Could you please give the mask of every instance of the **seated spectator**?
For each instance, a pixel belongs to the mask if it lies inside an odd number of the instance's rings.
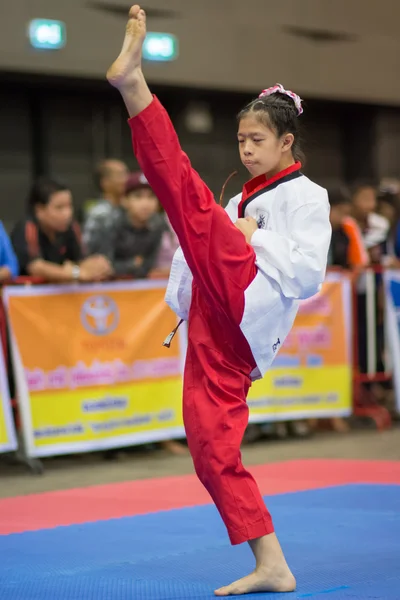
[[[17,258],[15,254],[9,237],[3,226],[2,222],[0,220],[0,282],[3,282],[18,276],[19,272],[19,267]]]
[[[160,219],[158,211],[159,202],[142,172],[135,172],[130,175],[127,182],[126,195],[122,203],[126,213],[124,218],[116,230],[116,236],[114,256],[112,261],[115,272],[121,274],[130,274],[136,277],[147,277],[151,272],[159,255],[160,245],[162,236],[166,231],[166,224],[164,219]],[[186,455],[188,451],[186,446],[177,440],[165,440],[159,444],[166,451],[175,455]]]
[[[83,238],[85,247],[89,255],[98,254],[111,258],[115,236],[115,230],[120,221],[123,210],[121,205],[125,194],[126,186],[128,175],[128,169],[124,162],[111,159],[107,159],[100,162],[96,169],[95,177],[101,192],[101,198],[87,206],[85,212],[84,217]]]
[[[351,196],[345,187],[340,187],[335,189],[329,190],[330,212],[330,220],[332,228],[332,235],[328,258],[328,264],[334,266],[339,266],[343,268],[353,268],[365,266],[369,263],[369,258],[364,245],[359,227],[355,220],[350,217],[351,209]]]
[[[370,255],[370,265],[380,265],[385,261],[387,241],[390,225],[387,218],[377,213],[378,206],[376,189],[372,184],[366,183],[353,185],[352,194],[352,213],[360,227],[365,247]],[[367,321],[367,280],[365,276],[361,276],[357,282],[358,347],[358,367],[361,373],[366,373],[368,369],[368,356],[369,344],[372,343],[368,334]],[[383,370],[383,353],[384,337],[382,301],[383,291],[381,274],[375,274],[374,310],[376,326],[375,344],[376,362],[373,366],[378,372]]]
[[[122,202],[122,206],[125,211],[115,229],[114,248],[110,249],[110,258],[116,275],[130,275],[140,279],[148,276],[156,261],[160,246],[162,234],[162,222],[157,218],[158,200],[144,176],[140,171],[131,174],[128,179],[125,196]]]
[[[11,239],[19,262],[21,275],[39,277],[51,282],[100,281],[109,277],[111,270],[109,262],[103,256],[97,256],[83,260],[80,229],[77,223],[73,221],[73,208],[71,191],[65,186],[48,178],[41,178],[32,187],[29,198],[28,216],[16,225],[11,235]]]
[[[360,227],[365,247],[369,253],[371,263],[376,264],[380,264],[385,252],[385,245],[389,231],[389,223],[387,219],[377,213],[377,192],[373,185],[367,183],[354,185],[352,189],[352,214]]]
[[[338,188],[328,190],[330,206],[330,220],[332,228],[332,235],[328,258],[328,265],[341,267],[345,269],[361,267],[365,266],[369,264],[369,257],[364,245],[360,229],[355,220],[350,217],[352,206],[350,192],[344,187],[336,187]],[[344,433],[349,430],[349,426],[346,420],[341,417],[334,417],[327,420],[332,429],[337,432]],[[310,419],[309,424],[312,429],[317,429],[322,420],[314,419]]]

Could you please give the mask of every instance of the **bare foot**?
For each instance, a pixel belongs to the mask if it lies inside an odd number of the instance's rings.
[[[291,592],[295,590],[296,586],[296,581],[288,566],[275,532],[255,539],[249,540],[249,544],[256,560],[256,568],[254,572],[247,576],[215,591],[215,596],[243,595],[244,594],[262,592]]]
[[[129,15],[129,19],[127,24],[125,37],[121,51],[118,57],[108,70],[107,74],[107,78],[110,84],[118,89],[135,86],[137,78],[137,74],[141,69],[142,47],[146,34],[146,18],[145,11],[141,9],[139,5],[134,5],[130,10]]]
[[[252,573],[224,587],[220,588],[214,592],[216,596],[241,596],[244,594],[253,594],[261,592],[293,592],[296,588],[296,581],[291,573],[282,573],[270,571],[259,568]]]
[[[293,592],[296,588],[296,582],[294,577],[286,565],[286,568],[278,569],[259,567],[251,574],[227,586],[220,588],[215,591],[215,596],[245,595],[243,594],[266,592]]]

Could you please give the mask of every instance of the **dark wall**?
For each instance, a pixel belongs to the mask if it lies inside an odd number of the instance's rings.
[[[0,177],[1,217],[8,228],[22,214],[29,185],[33,177],[45,173],[68,182],[72,189],[77,207],[86,199],[96,195],[92,179],[93,167],[99,159],[108,156],[125,159],[131,169],[137,166],[132,152],[125,108],[117,92],[105,84],[97,82],[47,79],[4,79],[0,80]],[[376,119],[380,109],[319,101],[307,101],[302,119],[307,160],[304,172],[323,185],[384,173],[385,144],[381,142],[382,151],[376,159],[377,136],[386,134],[385,121]],[[154,91],[165,105],[177,129],[183,149],[188,153],[194,166],[218,197],[224,180],[236,168],[241,172],[229,185],[226,192],[226,199],[239,191],[247,175],[238,161],[235,114],[250,99],[248,95],[179,88],[155,87]],[[214,124],[208,133],[193,133],[188,130],[185,118],[187,108],[193,103],[208,106]],[[395,111],[400,123],[400,112]]]
[[[382,108],[379,112],[376,124],[376,135],[378,142],[375,149],[375,160],[379,175],[392,178],[399,178],[400,170],[400,110],[396,109]]]
[[[146,77],[158,84],[245,91],[256,91],[280,82],[303,96],[350,101],[400,104],[400,80],[399,75],[400,38],[399,34],[400,4],[398,0],[369,1],[365,0],[306,0],[288,0],[273,2],[266,0],[247,0],[245,11],[241,0],[153,0],[143,3],[147,10],[149,31],[173,33],[179,39],[179,58],[171,62],[152,62],[145,66]],[[120,51],[130,0],[0,0],[0,69],[5,71],[102,79],[111,63]],[[27,34],[28,22],[36,18],[58,19],[66,23],[68,43],[59,51],[36,51],[30,46]]]
[[[0,218],[5,222],[6,226],[20,214],[23,209],[23,199],[26,194],[32,175],[32,139],[30,107],[28,99],[21,89],[5,89],[1,86],[0,91],[0,189],[1,209]]]

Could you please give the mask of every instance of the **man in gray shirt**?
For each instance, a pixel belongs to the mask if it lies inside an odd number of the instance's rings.
[[[124,197],[128,175],[128,169],[126,164],[121,161],[113,159],[105,159],[98,164],[95,174],[98,185],[101,191],[102,197],[92,205],[88,207],[86,211],[83,232],[83,241],[87,254],[101,254],[111,260],[113,253],[116,229],[123,215],[123,211],[121,204]]]

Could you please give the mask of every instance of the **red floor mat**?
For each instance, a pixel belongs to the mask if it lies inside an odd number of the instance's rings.
[[[194,475],[134,481],[8,498],[0,500],[0,534],[6,534],[102,520],[209,503],[210,499],[207,493]],[[355,461],[333,460],[301,460],[255,466],[250,469],[257,481],[263,495],[272,495],[351,483],[400,484],[400,461]]]

